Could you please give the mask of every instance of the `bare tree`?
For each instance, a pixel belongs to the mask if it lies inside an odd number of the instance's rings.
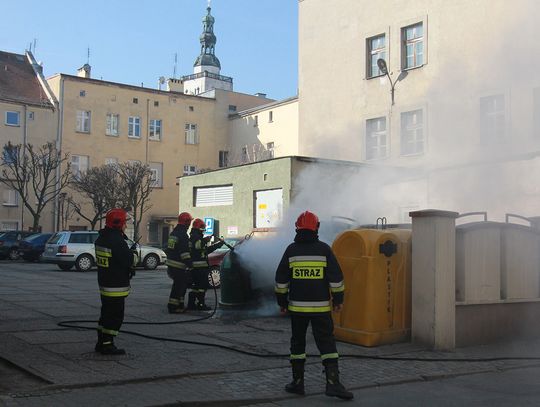
[[[63,192],[59,194],[58,204],[59,210],[59,219],[60,223],[59,226],[60,230],[66,230],[68,226],[68,222],[75,212],[75,208],[66,192]]]
[[[119,175],[115,166],[109,165],[102,165],[104,166],[90,168],[84,173],[71,176],[70,186],[76,191],[79,192],[88,199],[93,210],[90,216],[85,213],[89,213],[83,210],[83,203],[76,201],[71,195],[68,199],[75,212],[90,223],[92,230],[96,228],[97,223],[101,221],[109,209],[116,207],[120,200],[122,200],[124,195],[121,189]]]
[[[1,169],[0,182],[18,193],[24,205],[33,217],[33,223],[32,230],[38,231],[41,215],[47,204],[54,200],[68,184],[71,172],[69,162],[65,171],[61,172],[57,180],[57,172],[68,159],[68,154],[63,155],[56,148],[55,144],[50,142],[36,149],[30,144],[23,144],[15,145],[9,142],[4,146],[0,165]]]
[[[123,195],[119,205],[125,208],[129,208],[133,215],[134,221],[134,240],[136,241],[140,238],[139,231],[140,225],[142,221],[143,214],[148,211],[151,207],[149,199],[153,187],[155,183],[150,166],[136,162],[120,163],[116,168],[122,186],[121,190]]]

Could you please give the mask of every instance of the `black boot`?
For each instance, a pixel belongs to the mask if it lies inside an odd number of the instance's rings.
[[[188,295],[188,299],[187,310],[194,310],[196,309],[196,305],[195,303],[197,295],[198,294],[193,291],[190,291]]]
[[[197,310],[204,311],[208,311],[212,309],[212,308],[206,305],[205,302],[205,298],[206,292],[198,292],[197,295],[198,304],[197,305]]]
[[[325,364],[326,382],[326,388],[325,395],[330,396],[337,397],[341,399],[350,400],[354,397],[353,393],[346,390],[344,386],[340,383],[339,378],[339,372],[337,360],[329,362],[325,360],[324,366]]]
[[[114,344],[113,337],[110,335],[102,335],[102,344],[100,349],[99,352],[100,353],[104,355],[125,355],[126,353],[124,349],[120,349],[115,346]]]
[[[97,335],[98,339],[96,344],[95,346],[95,350],[96,352],[100,352],[103,345],[103,335],[101,331],[101,328],[98,328],[97,331]]]
[[[293,377],[293,381],[285,386],[285,390],[290,393],[301,395],[305,395],[304,382],[304,371],[305,359],[296,359],[291,361],[292,371]]]

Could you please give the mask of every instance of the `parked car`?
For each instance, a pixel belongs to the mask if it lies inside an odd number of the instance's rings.
[[[221,279],[220,274],[220,267],[225,255],[231,250],[227,245],[223,245],[221,248],[217,249],[213,252],[208,255],[208,262],[210,266],[210,270],[209,274],[208,279],[210,286],[215,285],[218,289],[220,286]],[[232,247],[234,247],[238,244],[242,242],[245,238],[225,238],[225,243]]]
[[[19,257],[19,243],[22,239],[35,234],[38,232],[22,231],[6,231],[0,235],[0,259],[8,258],[12,260],[17,260]]]
[[[38,261],[45,248],[46,241],[52,236],[52,233],[39,233],[27,237],[23,239],[19,243],[19,256],[23,258],[26,261]]]
[[[94,243],[98,236],[98,231],[62,231],[53,235],[46,244],[42,257],[42,261],[49,263],[57,264],[59,268],[66,271],[70,270],[74,266],[79,271],[89,271],[95,264],[95,250]],[[136,244],[140,254],[139,262],[136,266],[141,266],[149,270],[155,269],[159,265],[164,263],[166,259],[166,254],[162,249]],[[128,245],[131,247],[135,242],[127,240]]]

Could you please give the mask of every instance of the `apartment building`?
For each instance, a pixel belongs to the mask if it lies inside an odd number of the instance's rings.
[[[0,142],[1,148],[9,142],[16,145],[29,143],[37,147],[41,146],[48,142],[56,142],[57,136],[58,115],[55,107],[56,101],[48,88],[40,67],[29,52],[25,55],[5,52],[0,51]],[[0,184],[0,231],[11,230],[27,230],[33,226],[33,219],[15,190],[7,188],[4,184]],[[53,230],[55,223],[53,202],[45,208],[38,225],[44,230]]]
[[[537,20],[540,4],[533,0],[512,3],[502,0],[440,0],[390,1],[345,0],[338,3],[321,0],[299,0],[299,154],[310,156],[365,162],[384,168],[395,166],[423,169],[424,175],[414,180],[401,180],[398,173],[384,198],[394,206],[385,210],[388,217],[396,221],[408,219],[408,210],[424,207],[435,207],[460,211],[488,210],[501,216],[512,211],[528,216],[539,215],[540,192],[534,180],[540,171],[540,74],[537,68],[539,61],[535,40],[540,30]]]

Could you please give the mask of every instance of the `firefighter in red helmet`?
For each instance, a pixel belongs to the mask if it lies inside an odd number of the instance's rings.
[[[208,261],[208,254],[223,246],[224,242],[222,240],[212,245],[208,245],[210,237],[204,237],[204,232],[206,228],[205,222],[198,218],[193,221],[190,237],[190,248],[193,268],[192,271],[192,287],[188,295],[188,302],[187,309],[194,310],[209,311],[211,308],[206,305],[205,300],[206,291],[209,283],[208,278],[210,267]]]
[[[124,311],[125,299],[130,293],[130,281],[136,260],[135,254],[127,245],[124,232],[126,227],[127,214],[125,210],[117,208],[109,211],[106,215],[106,226],[99,231],[99,235],[95,242],[95,250],[101,302],[101,311],[98,329],[98,340],[95,348],[96,352],[109,355],[118,355],[125,354],[124,350],[116,347],[113,340],[118,334],[124,319]]]
[[[312,331],[326,372],[326,395],[352,400],[353,396],[339,381],[338,356],[333,330],[332,310],[340,312],[344,297],[344,285],[342,272],[335,256],[328,245],[318,239],[319,219],[313,212],[305,211],[296,220],[296,236],[293,243],[287,247],[277,269],[275,279],[276,284],[275,289],[278,304],[283,312],[288,311],[291,321],[292,334],[290,349],[290,360],[292,368],[293,381],[284,388],[287,392],[304,395],[304,376],[306,337],[308,325],[312,324]]]
[[[192,267],[192,262],[189,247],[189,237],[187,232],[193,218],[188,212],[183,212],[178,215],[178,223],[169,236],[166,252],[167,256],[166,264],[168,267],[167,274],[173,281],[168,303],[168,309],[169,313],[181,313],[185,312],[184,299],[188,283],[189,271]]]

